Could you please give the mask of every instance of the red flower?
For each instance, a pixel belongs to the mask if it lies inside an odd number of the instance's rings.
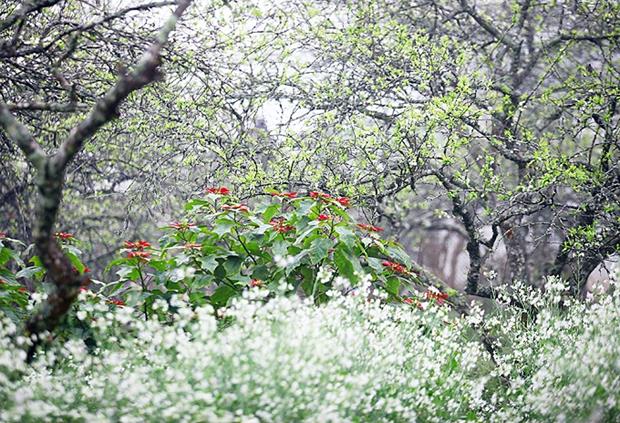
[[[83,273],[90,273],[91,271],[91,270],[88,266],[84,266]]]
[[[413,298],[409,297],[403,299],[403,302],[407,304],[411,304],[410,305],[415,303],[415,300]]]
[[[3,239],[7,237],[7,234],[5,232],[1,232],[0,230],[0,239]]]
[[[88,292],[89,290],[85,287],[80,287],[79,290],[81,292]]]
[[[73,239],[74,237],[74,235],[70,233],[62,232],[56,232],[54,235],[58,238],[62,240],[66,240]]]
[[[406,267],[401,264],[385,260],[387,261],[382,261],[382,265],[388,268],[394,272],[397,273],[408,273]]]
[[[131,251],[127,253],[127,258],[131,259],[132,258],[137,258],[141,260],[147,260],[150,256],[151,253],[146,251]]]
[[[317,220],[321,221],[325,221],[331,219],[331,216],[327,214],[319,214],[317,218]]]
[[[184,231],[194,227],[196,227],[196,225],[191,223],[183,223],[177,222],[173,222],[169,224],[169,227],[177,230]]]
[[[356,225],[361,229],[372,232],[380,232],[384,230],[382,227],[375,226],[367,224],[359,223]]]
[[[187,243],[182,247],[185,249],[191,250],[192,249],[201,249],[202,245],[203,244],[197,243]]]
[[[125,302],[119,299],[109,299],[107,302],[107,303],[115,305],[121,307],[125,306]]]
[[[425,296],[428,300],[434,300],[440,305],[441,305],[450,297],[447,293],[436,291],[435,291],[430,290],[426,291]]]
[[[245,205],[241,204],[229,205],[225,204],[221,206],[222,210],[227,211],[231,210],[235,211],[244,212],[249,212],[249,208]]]
[[[249,284],[250,287],[259,287],[263,286],[263,281],[259,279],[251,279],[250,283]]]
[[[129,241],[125,241],[124,246],[125,244],[125,248],[137,250],[141,251],[145,249],[146,248],[151,247],[151,244],[149,242],[142,240],[141,240],[133,242]]]
[[[206,192],[212,194],[224,195],[228,195],[230,194],[230,190],[226,187],[223,186],[219,187],[210,187],[206,189]]]
[[[25,287],[21,287],[17,289],[19,290],[18,291],[23,293],[27,293],[28,291]]]
[[[286,233],[295,230],[295,227],[286,223],[286,218],[282,217],[279,217],[271,219],[270,224],[276,232],[282,233]]]
[[[338,197],[336,200],[339,204],[345,207],[349,207],[350,205],[350,199],[346,197]]]

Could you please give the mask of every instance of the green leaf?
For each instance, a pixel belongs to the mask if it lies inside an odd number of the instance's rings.
[[[205,200],[197,199],[193,199],[189,201],[188,201],[184,207],[186,211],[193,211],[201,208],[205,206],[209,205],[209,202]]]
[[[273,203],[268,206],[265,210],[262,215],[263,219],[263,222],[267,223],[268,222],[277,214],[280,212],[281,204],[279,203]]]
[[[0,249],[0,266],[1,266],[7,263],[11,258],[12,257],[10,248],[3,247],[1,248]]]
[[[329,250],[333,245],[333,240],[326,238],[318,238],[312,241],[309,252],[310,260],[311,264],[317,264],[327,257]]]
[[[37,266],[31,266],[23,269],[18,272],[15,276],[17,278],[23,278],[30,279],[37,274],[45,271],[46,270],[41,267]]]
[[[79,258],[74,252],[69,250],[70,251],[64,251],[66,256],[74,267],[81,273],[84,269],[84,265]],[[74,249],[78,251],[80,250]]]
[[[262,280],[266,280],[270,279],[271,275],[271,272],[269,268],[265,265],[261,265],[254,268],[252,273],[252,277],[258,279]]]
[[[385,284],[386,291],[395,296],[398,296],[400,291],[400,285],[401,283],[399,279],[395,277],[392,277],[387,279],[387,280]]]
[[[411,266],[411,260],[408,254],[399,246],[387,246],[387,252],[390,257],[396,261],[409,267]]]
[[[230,256],[225,259],[223,266],[226,271],[227,276],[230,277],[237,275],[239,272],[243,261],[241,257],[237,256]]]
[[[379,273],[383,272],[384,268],[382,264],[383,260],[378,258],[372,257],[368,257],[367,260],[369,265],[375,272]]]
[[[318,222],[316,221],[311,221],[303,231],[296,239],[294,242],[294,245],[301,245],[301,244],[304,240],[306,238],[314,231],[318,228]]]
[[[209,272],[213,273],[215,269],[219,264],[215,256],[207,256],[205,257],[201,257],[197,260],[200,262],[202,269],[203,269]]]
[[[138,269],[132,266],[122,266],[116,273],[121,279],[126,280],[135,280],[139,277],[139,273]]]
[[[290,242],[283,240],[276,240],[272,246],[272,251],[274,255],[279,255],[284,257],[284,256],[288,255],[288,247],[291,245]]]
[[[220,307],[221,306],[225,306],[230,298],[236,295],[238,293],[234,289],[227,285],[220,285],[210,297],[210,302],[211,300],[212,305]]]
[[[302,251],[295,255],[291,261],[286,267],[286,272],[285,272],[287,276],[294,270],[299,266],[302,260],[309,252],[308,250],[302,250]]]
[[[357,281],[357,278],[354,273],[355,273],[354,267],[346,251],[342,248],[336,248],[334,255],[334,262],[337,268],[340,275],[347,278],[352,282]]]
[[[345,226],[337,226],[335,227],[335,231],[339,236],[339,240],[346,244],[348,248],[353,248],[354,245],[357,239],[357,238],[354,233],[350,229]]]
[[[220,238],[225,234],[229,234],[232,230],[232,228],[236,226],[236,222],[232,220],[224,218],[220,218],[215,221],[215,226],[213,230],[213,232],[217,234]]]
[[[24,267],[25,265],[25,264],[21,258],[19,252],[14,250],[9,249],[9,254],[10,252],[11,257],[20,267]]]
[[[16,284],[18,282],[17,281],[14,274],[10,271],[8,269],[0,268],[0,279],[1,279],[10,283]]]

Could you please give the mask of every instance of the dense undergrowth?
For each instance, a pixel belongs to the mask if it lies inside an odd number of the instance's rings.
[[[21,328],[24,317],[32,313],[48,294],[45,271],[31,249],[2,233],[0,237],[0,371],[0,421],[189,421],[228,422],[347,421],[617,421],[620,417],[620,295],[613,284],[608,293],[582,302],[570,296],[564,283],[550,277],[542,290],[518,284],[497,291],[493,308],[466,305],[461,296],[436,284],[414,265],[395,241],[381,239],[379,227],[352,219],[349,199],[320,193],[276,193],[251,208],[233,201],[227,188],[217,187],[187,205],[188,219],[168,225],[159,243],[127,240],[110,266],[117,278],[105,283],[91,278],[91,286],[82,288],[79,299],[31,365],[25,362],[29,342]],[[88,266],[80,261],[80,243],[69,231],[55,234],[78,274],[89,274]],[[18,282],[28,279],[37,289],[29,291]]]

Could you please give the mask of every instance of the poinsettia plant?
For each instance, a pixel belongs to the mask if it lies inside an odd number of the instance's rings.
[[[171,223],[164,227],[165,234],[156,246],[145,240],[126,241],[120,258],[110,263],[110,267],[117,267],[118,280],[109,287],[133,305],[141,304],[147,317],[158,298],[169,298],[174,294],[184,294],[194,304],[209,303],[217,308],[227,305],[230,299],[242,294],[244,290],[259,286],[267,289],[273,294],[294,292],[318,303],[326,301],[329,289],[353,290],[363,275],[370,275],[376,288],[385,292],[390,300],[410,303],[410,294],[423,282],[419,271],[398,243],[380,238],[381,228],[369,223],[356,222],[350,214],[351,199],[314,191],[304,194],[293,192],[270,192],[266,200],[257,200],[255,206],[239,203],[225,186],[206,189],[204,196],[187,202],[185,220]]]
[[[20,321],[25,317],[29,301],[32,293],[45,294],[50,287],[45,282],[46,271],[37,255],[32,255],[33,245],[27,246],[23,241],[9,237],[5,232],[0,232],[0,310],[15,321]],[[64,232],[56,232],[54,236],[61,246],[62,250],[71,262],[76,273],[89,273],[90,269],[81,261],[82,252],[79,248],[79,242],[72,233]],[[25,281],[30,281],[31,291],[25,285]]]

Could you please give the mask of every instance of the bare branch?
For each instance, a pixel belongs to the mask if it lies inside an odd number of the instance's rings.
[[[0,22],[0,31],[5,30],[30,13],[39,11],[45,8],[50,7],[60,2],[60,0],[33,0],[29,1],[24,1],[21,7],[20,7],[12,14]]]
[[[10,112],[8,107],[4,102],[0,101],[0,124],[6,132],[9,138],[17,144],[29,161],[35,168],[41,170],[46,160],[46,154],[40,145],[36,142],[29,129],[15,118]]]
[[[162,28],[156,40],[144,54],[133,72],[128,75],[121,76],[116,83],[96,104],[89,114],[82,122],[72,129],[52,160],[52,165],[56,170],[64,169],[80,150],[84,142],[89,138],[100,128],[116,116],[118,107],[131,93],[140,89],[157,79],[159,74],[157,69],[161,60],[161,51],[164,45],[168,40],[170,34],[175,27],[178,19],[189,5],[192,0],[182,0],[172,15]]]

